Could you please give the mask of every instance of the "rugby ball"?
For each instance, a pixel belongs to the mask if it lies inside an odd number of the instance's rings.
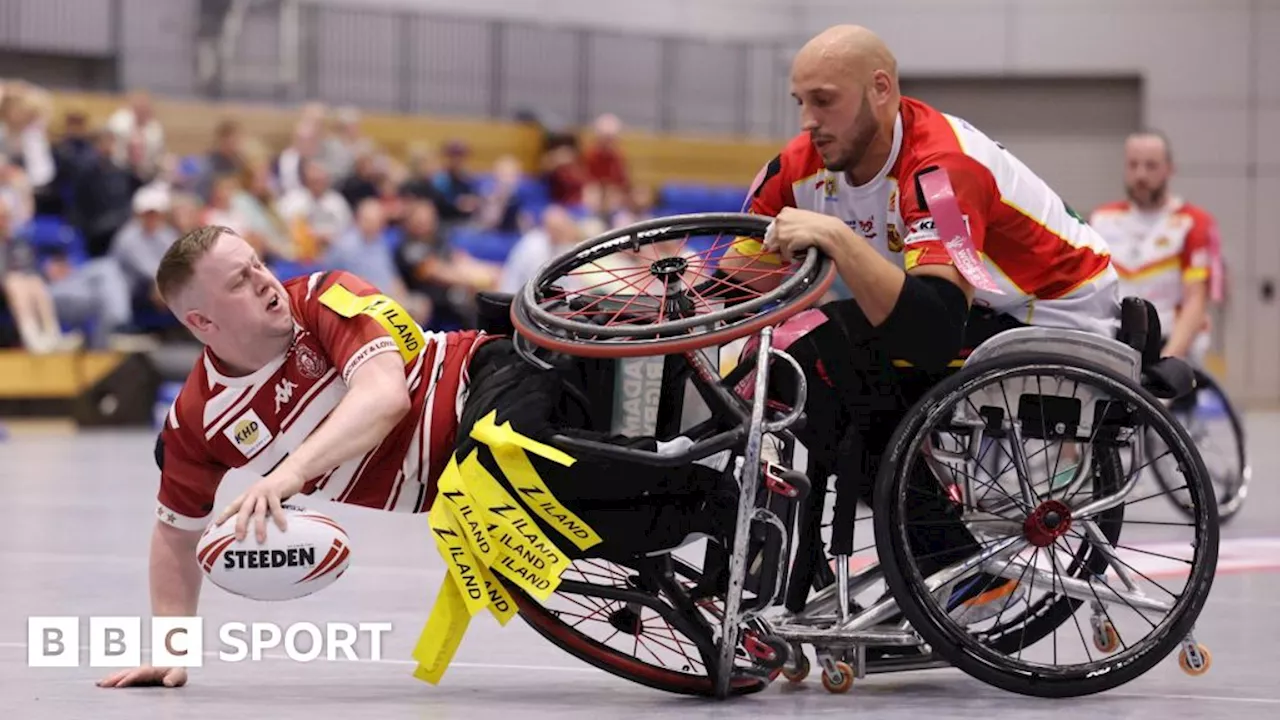
[[[314,510],[284,504],[287,529],[282,532],[274,521],[268,520],[266,542],[259,544],[252,527],[242,542],[235,539],[235,520],[231,517],[219,527],[211,523],[199,540],[197,547],[197,560],[202,570],[212,583],[231,593],[254,600],[277,601],[296,599],[315,593],[336,581],[346,571],[350,561],[350,542],[346,531],[334,519]]]

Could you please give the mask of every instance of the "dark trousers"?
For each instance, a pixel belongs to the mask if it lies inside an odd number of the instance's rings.
[[[810,454],[810,477],[819,488],[823,479],[835,474],[837,495],[830,553],[852,554],[855,545],[871,545],[869,534],[855,543],[852,530],[857,501],[872,507],[876,478],[890,438],[915,403],[936,384],[959,369],[960,359],[941,372],[930,372],[908,365],[888,354],[881,339],[855,328],[866,327],[854,300],[841,300],[822,306],[829,320],[787,349],[806,371],[807,388],[806,423],[796,434]],[[911,482],[913,496],[905,520],[915,524],[910,531],[913,547],[927,549],[928,558],[918,558],[922,571],[932,572],[971,554],[976,547],[971,536],[957,520],[953,504],[944,496],[937,480],[920,464]],[[976,308],[970,312],[962,355],[996,334],[1024,325],[1008,316]],[[780,372],[772,389],[785,401],[795,398],[793,382]]]

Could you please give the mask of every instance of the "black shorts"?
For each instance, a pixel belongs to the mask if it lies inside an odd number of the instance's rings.
[[[722,493],[726,479],[721,472],[699,465],[661,469],[639,463],[579,456],[569,468],[529,453],[534,468],[556,498],[601,536],[602,543],[582,553],[569,542],[557,543],[571,557],[600,557],[621,561],[638,554],[674,547],[693,532],[719,537],[733,525],[734,500]],[[469,367],[470,383],[457,434],[456,453],[462,459],[475,449],[486,468],[515,496],[486,446],[469,437],[470,429],[483,417],[496,410],[496,423],[510,422],[515,431],[546,444],[556,432],[648,450],[656,449],[655,439],[611,437],[582,430],[583,410],[565,385],[581,381],[572,371],[536,369],[518,356],[509,340],[502,338],[486,342],[476,353]],[[546,535],[554,540],[558,535],[543,524]]]

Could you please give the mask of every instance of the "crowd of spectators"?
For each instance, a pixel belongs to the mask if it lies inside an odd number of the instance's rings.
[[[18,81],[0,83],[0,310],[1,342],[41,353],[82,346],[97,348],[145,344],[185,334],[156,296],[152,279],[165,249],[182,233],[204,224],[223,224],[242,234],[283,277],[315,269],[348,269],[365,277],[399,300],[426,329],[454,329],[471,325],[476,291],[518,289],[534,267],[587,236],[653,213],[654,192],[631,182],[617,139],[622,124],[611,114],[599,118],[584,148],[574,136],[550,136],[537,168],[524,168],[516,157],[502,157],[490,168],[476,168],[465,137],[436,146],[414,145],[400,158],[383,150],[362,131],[359,110],[310,104],[300,107],[289,145],[271,149],[235,116],[220,120],[204,154],[181,157],[173,152],[147,93],[133,93],[98,127],[76,110],[67,112],[56,135],[50,132],[52,103],[46,90]]]

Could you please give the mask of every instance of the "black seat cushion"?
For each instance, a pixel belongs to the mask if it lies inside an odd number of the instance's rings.
[[[1195,388],[1196,384],[1194,370],[1188,363],[1176,357],[1166,357],[1144,367],[1142,385],[1158,398],[1169,400],[1175,400],[1189,395]]]
[[[510,315],[510,310],[513,299],[512,294],[486,291],[478,292],[476,297],[477,311],[477,329],[492,334],[509,336],[514,334],[514,327],[511,322]]]

